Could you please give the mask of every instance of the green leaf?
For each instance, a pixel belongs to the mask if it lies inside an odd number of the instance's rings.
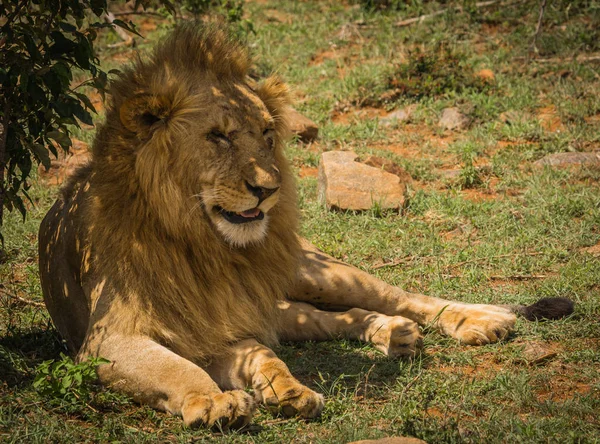
[[[92,111],[97,114],[97,112],[95,108],[89,98],[84,94],[73,91],[72,90],[72,94],[74,94],[79,100],[85,104],[86,108]]]
[[[54,140],[59,144],[66,150],[68,150],[72,145],[71,139],[70,139],[68,135],[59,131],[50,131],[45,135],[49,138]]]
[[[143,38],[143,36],[136,31],[135,26],[131,21],[127,22],[125,22],[119,19],[114,19],[112,23],[115,25],[120,27]]]
[[[58,62],[51,67],[52,71],[56,73],[56,75],[60,78],[62,83],[67,87],[72,79],[72,74],[70,69],[67,65],[62,62]]]
[[[88,125],[93,125],[93,121],[91,116],[89,112],[84,109],[79,103],[73,103],[72,106],[73,114],[82,122]]]
[[[28,146],[30,150],[35,156],[42,165],[48,170],[51,166],[51,162],[48,149],[42,145],[37,143],[35,143]]]

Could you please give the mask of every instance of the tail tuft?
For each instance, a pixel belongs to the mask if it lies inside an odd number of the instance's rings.
[[[574,309],[574,303],[570,299],[561,297],[554,297],[552,298],[544,298],[529,306],[518,306],[515,311],[526,319],[531,321],[542,320],[553,320],[565,317],[573,313]]]

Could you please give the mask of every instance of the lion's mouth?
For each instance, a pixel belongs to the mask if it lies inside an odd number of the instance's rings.
[[[253,208],[239,213],[235,212],[226,211],[221,207],[217,206],[215,209],[224,219],[233,224],[241,224],[264,219],[264,213],[258,208]]]

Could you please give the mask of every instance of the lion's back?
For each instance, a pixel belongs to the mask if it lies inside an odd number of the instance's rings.
[[[89,320],[89,304],[81,285],[82,267],[89,255],[89,250],[85,238],[85,228],[82,223],[87,209],[85,193],[89,171],[83,167],[63,186],[61,195],[46,215],[41,223],[38,238],[40,279],[45,303],[55,325],[73,353],[77,352],[84,339]]]

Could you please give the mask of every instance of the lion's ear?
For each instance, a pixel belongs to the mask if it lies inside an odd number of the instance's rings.
[[[275,116],[282,115],[285,109],[291,102],[288,86],[283,82],[279,76],[275,75],[272,75],[260,83],[256,87],[256,93],[265,104],[270,113]]]
[[[165,123],[171,113],[171,106],[170,102],[165,96],[150,94],[139,94],[126,100],[121,106],[119,111],[121,123],[129,130],[137,134],[141,134],[146,133],[160,125]]]

